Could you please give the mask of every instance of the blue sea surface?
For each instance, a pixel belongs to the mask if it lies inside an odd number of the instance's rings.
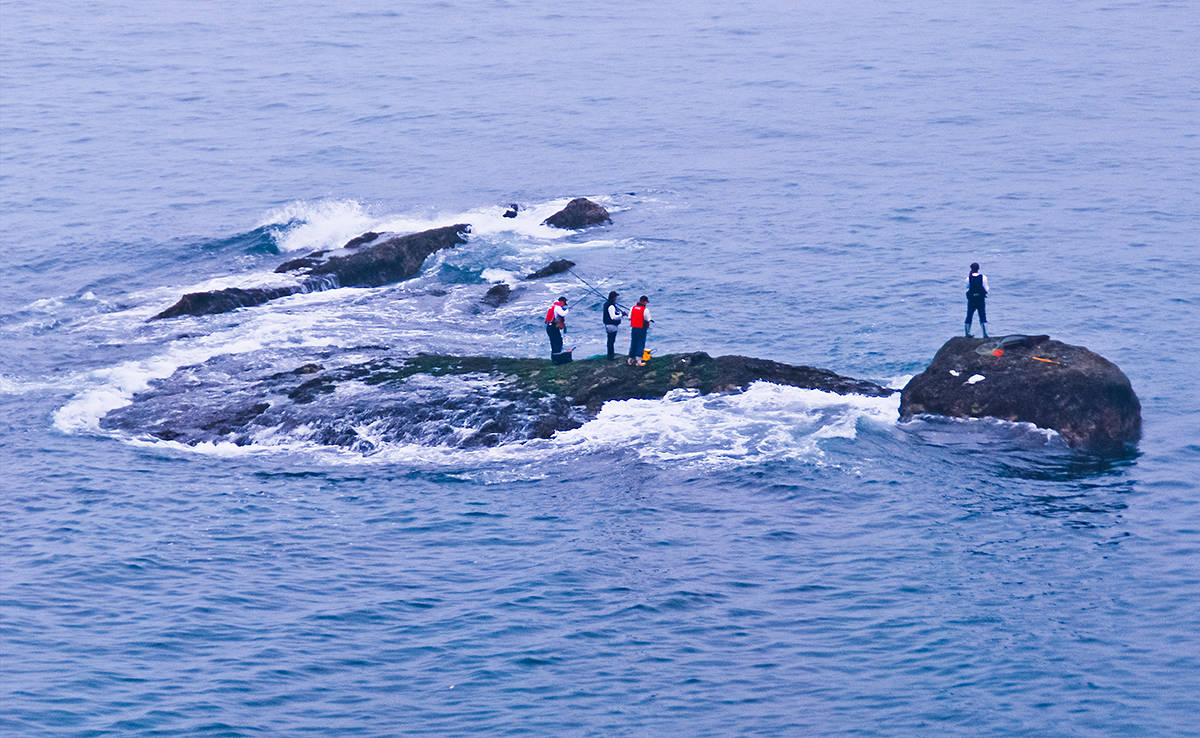
[[[1200,6],[1187,1],[726,3],[554,4],[496,0],[427,3],[4,1],[0,11],[0,246],[7,274],[0,305],[0,733],[7,735],[1200,735],[1200,412],[1196,249],[1200,218]],[[962,326],[966,265],[977,260],[989,276],[991,333],[1042,333],[1095,350],[1124,369],[1141,401],[1145,434],[1134,452],[1114,457],[1072,451],[1052,432],[1002,421],[898,420],[898,399],[837,396],[761,383],[740,394],[609,402],[591,422],[551,438],[472,448],[451,442],[470,429],[435,423],[400,436],[377,419],[387,388],[352,384],[254,437],[190,444],[130,431],[112,419],[136,411],[150,423],[252,394],[257,378],[306,366],[421,352],[545,356],[541,315],[555,294],[570,295],[576,356],[603,352],[599,297],[571,273],[533,282],[519,277],[562,257],[601,292],[651,296],[653,353],[700,350],[816,366],[900,387]],[[186,292],[269,283],[279,262],[373,231],[411,232],[465,221],[474,227],[468,243],[429,258],[416,279],[378,288],[337,288],[219,315],[147,321]],[[574,233],[539,223],[577,195],[605,204],[614,223]],[[487,377],[408,384],[423,399],[491,397]],[[514,285],[514,300],[494,310],[478,303],[495,281]]]

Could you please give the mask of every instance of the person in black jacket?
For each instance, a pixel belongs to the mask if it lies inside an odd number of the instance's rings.
[[[978,312],[983,338],[987,338],[985,301],[989,291],[989,287],[986,275],[982,274],[978,263],[971,263],[970,272],[966,281],[967,313],[964,325],[964,333],[966,337],[971,337],[971,324],[974,313]]]
[[[607,335],[607,357],[609,361],[615,359],[615,342],[621,320],[626,314],[616,305],[617,291],[611,291],[604,305],[602,318]]]

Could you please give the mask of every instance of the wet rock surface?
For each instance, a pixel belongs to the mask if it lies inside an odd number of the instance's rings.
[[[329,368],[323,363],[308,362],[286,371],[265,372],[262,365],[238,366],[233,358],[216,358],[202,365],[184,368],[136,396],[131,404],[107,414],[101,426],[188,444],[213,443],[252,444],[278,438],[301,439],[369,454],[383,442],[462,447],[483,446],[549,437],[558,431],[577,428],[609,400],[660,398],[675,389],[691,389],[703,393],[738,391],[759,380],[844,394],[889,395],[895,391],[825,370],[738,356],[712,357],[702,352],[668,355],[638,367],[596,358],[557,366],[544,359],[421,355],[399,359],[380,352],[377,358]]]
[[[260,288],[228,288],[214,291],[186,294],[174,304],[151,318],[155,320],[188,315],[201,315],[227,312],[238,308],[258,305],[285,296],[335,287],[375,287],[407,279],[416,275],[427,257],[434,252],[464,243],[471,227],[466,224],[457,224],[413,234],[394,237],[346,255],[327,256],[326,252],[320,251],[282,263],[275,272],[304,272],[305,276],[299,284]],[[371,234],[367,233],[351,241],[348,245]]]
[[[1057,431],[1072,447],[1100,450],[1119,448],[1139,440],[1141,429],[1140,404],[1126,375],[1114,364],[1084,347],[1070,345],[1042,336],[1020,336],[995,339],[953,338],[943,345],[925,371],[911,380],[902,392],[900,411],[902,419],[925,413],[967,418],[990,417],[1030,423]]]
[[[502,283],[498,283],[489,288],[487,292],[481,300],[481,303],[493,307],[497,307],[509,300],[513,290],[506,284]]]
[[[560,259],[552,262],[540,269],[527,275],[524,279],[529,280],[538,279],[557,274],[563,273],[575,266],[575,262],[564,259]]]
[[[585,198],[574,198],[563,209],[546,219],[543,224],[562,229],[579,229],[598,224],[611,223],[611,217],[605,208]]]
[[[381,235],[376,232],[369,231],[351,239],[342,247],[347,249],[356,248],[376,240]]]
[[[250,307],[260,305],[269,301],[304,291],[302,286],[283,286],[271,288],[227,288],[220,290],[186,294],[170,307],[150,318],[155,320],[188,315],[199,315],[223,313],[243,307]]]

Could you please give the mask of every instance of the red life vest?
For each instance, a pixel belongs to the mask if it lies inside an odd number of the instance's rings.
[[[644,318],[644,312],[647,306],[646,305],[638,304],[631,308],[630,313],[630,324],[632,328],[647,328]]]
[[[545,321],[548,324],[555,322],[555,314],[554,316],[555,307],[559,306],[562,303],[556,302],[551,305],[546,314]]]

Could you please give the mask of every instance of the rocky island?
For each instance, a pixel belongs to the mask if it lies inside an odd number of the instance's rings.
[[[1055,430],[1073,447],[1101,450],[1117,448],[1137,442],[1141,431],[1140,403],[1126,375],[1113,363],[1085,348],[1056,341],[1045,335],[1004,337],[996,339],[953,338],[941,347],[926,370],[912,379],[902,391],[900,413],[902,420],[924,413],[966,418],[990,417],[1033,424]]]
[[[756,380],[844,394],[887,396],[894,390],[826,370],[753,358],[692,352],[658,357],[642,368],[596,358],[556,366],[545,359],[474,356],[387,356],[351,363],[331,355],[330,368],[312,362],[292,371],[250,377],[238,392],[215,392],[203,400],[174,405],[186,393],[204,392],[183,379],[173,388],[171,378],[138,395],[130,406],[111,413],[106,424],[186,443],[217,442],[251,443],[256,433],[279,427],[316,428],[322,442],[360,449],[371,444],[356,428],[386,428],[389,439],[471,446],[547,437],[558,431],[578,427],[610,400],[657,399],[678,388],[704,393],[740,391]],[[942,346],[926,370],[912,379],[902,391],[899,414],[903,421],[924,414],[1026,422],[1057,431],[1070,446],[1091,450],[1118,449],[1137,442],[1141,429],[1140,404],[1127,377],[1112,363],[1085,348],[1037,336],[1018,335],[992,339],[954,338]],[[275,272],[295,276],[294,282],[272,287],[234,288],[188,294],[151,320],[224,312],[303,292],[334,287],[385,285],[416,276],[430,254],[465,243],[470,225],[458,224],[407,235],[366,232],[337,249],[317,251],[281,264]],[[578,197],[544,223],[572,229],[612,222],[603,206]],[[355,384],[390,390],[387,401],[349,410],[350,417],[338,418],[344,407],[316,408],[322,399]],[[508,284],[493,284],[477,304],[494,308],[508,301],[514,292]],[[525,277],[535,280],[568,271],[575,264],[562,258]],[[459,389],[438,394],[437,382],[454,383]]]

